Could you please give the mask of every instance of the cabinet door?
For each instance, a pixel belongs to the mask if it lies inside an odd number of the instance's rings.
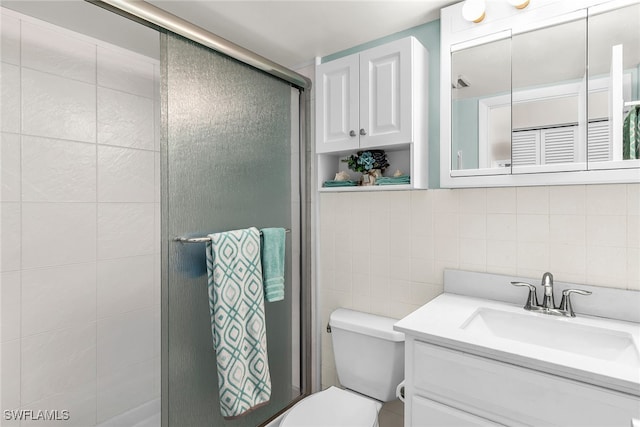
[[[359,144],[358,131],[359,89],[358,85],[359,71],[358,55],[352,55],[319,65],[316,70],[316,79],[317,83],[316,96],[316,153],[322,153],[357,149]]]
[[[412,142],[412,39],[402,39],[397,41],[361,52],[360,61],[360,147],[373,147],[387,145],[407,143]]]
[[[425,398],[414,396],[412,399],[412,408],[410,416],[410,425],[413,427],[430,426],[449,427],[461,427],[465,426],[474,427],[481,427],[500,426],[490,421]]]

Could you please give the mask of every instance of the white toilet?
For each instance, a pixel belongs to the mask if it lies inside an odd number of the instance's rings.
[[[393,324],[398,320],[341,308],[331,313],[329,323],[331,330],[335,361],[339,381],[348,390],[332,387],[307,397],[293,407],[282,419],[279,427],[378,427],[378,413],[383,403],[395,399],[396,388],[404,376],[404,334],[393,330]]]

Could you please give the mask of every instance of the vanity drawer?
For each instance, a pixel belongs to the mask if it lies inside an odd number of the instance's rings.
[[[505,425],[603,426],[629,426],[629,419],[640,416],[640,398],[548,374],[414,340],[411,365],[413,393],[424,396],[441,403]]]
[[[425,427],[429,426],[448,427],[498,427],[500,425],[476,416],[419,396],[414,396],[411,401],[411,415],[408,414],[404,415],[412,417],[409,425],[413,427]]]

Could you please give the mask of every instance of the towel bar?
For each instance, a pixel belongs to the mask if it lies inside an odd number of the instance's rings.
[[[209,236],[206,236],[202,237],[178,237],[174,238],[174,242],[175,241],[183,243],[202,243],[207,242],[211,240]],[[290,233],[291,230],[287,228],[285,231],[286,233]],[[262,232],[260,232],[260,235],[262,235]]]

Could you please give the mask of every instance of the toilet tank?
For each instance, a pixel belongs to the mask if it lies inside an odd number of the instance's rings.
[[[341,308],[331,312],[329,324],[331,328],[331,333],[336,367],[339,380],[342,386],[375,399],[385,402],[394,400],[396,387],[404,379],[404,334],[393,330],[393,325],[398,320],[376,315]]]

